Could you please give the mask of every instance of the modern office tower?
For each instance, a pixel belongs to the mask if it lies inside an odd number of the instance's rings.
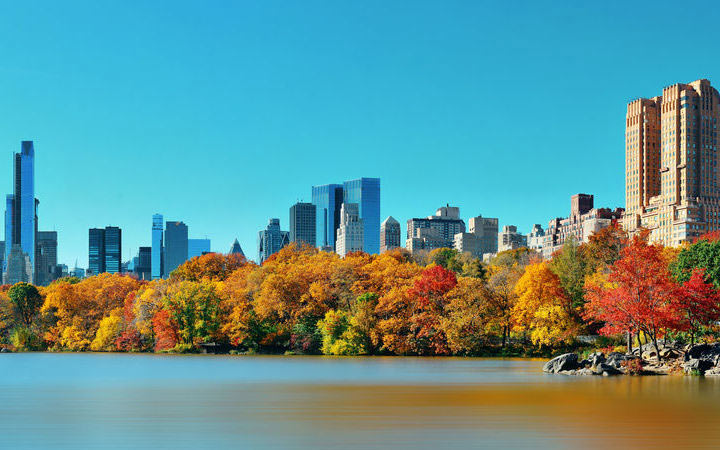
[[[311,203],[302,203],[298,202],[290,208],[290,220],[289,224],[290,240],[292,242],[308,244],[312,246],[316,246],[316,206]]]
[[[359,218],[362,220],[364,228],[364,237],[363,250],[369,254],[377,254],[380,250],[380,178],[363,178],[353,180],[345,181],[343,185],[343,202],[349,204],[354,203],[359,205]]]
[[[453,248],[454,244],[454,235],[465,232],[465,224],[463,220],[459,218],[459,208],[447,206],[438,209],[435,214],[426,218],[414,218],[407,221],[407,235],[406,248],[413,253],[424,249],[428,251],[439,248]]]
[[[542,253],[543,246],[545,237],[545,232],[540,224],[534,224],[531,232],[526,235],[527,245],[528,248]]]
[[[109,273],[122,273],[122,236],[121,229],[118,227],[109,226],[105,228],[105,271]]]
[[[54,271],[54,279],[58,279],[63,278],[69,276],[69,273],[68,266],[64,264],[59,264],[55,266]]]
[[[229,254],[238,254],[243,256],[244,257],[245,256],[237,238],[236,238],[231,246],[230,251],[229,249]]]
[[[516,226],[512,225],[503,226],[502,232],[498,236],[498,252],[527,247],[527,240],[526,236],[518,232]]]
[[[609,226],[614,222],[622,220],[624,212],[623,208],[617,208],[613,210],[609,208],[594,208],[594,195],[584,194],[576,194],[571,197],[571,207],[570,216],[566,218],[555,218],[550,221],[543,240],[542,250],[543,258],[549,259],[553,254],[563,246],[566,240],[572,236],[579,244],[589,242],[589,237],[594,233]]]
[[[352,252],[363,251],[364,243],[364,223],[359,214],[359,205],[355,203],[343,203],[341,207],[341,221],[337,232],[336,241],[336,252],[342,257]]]
[[[164,260],[165,268],[165,276],[169,276],[172,271],[185,262],[188,258],[188,229],[187,225],[180,221],[166,221],[165,226],[164,240],[165,248],[165,256]]]
[[[210,239],[188,239],[188,260],[211,252],[210,247],[211,247],[211,243]]]
[[[35,274],[35,284],[41,286],[46,286],[56,279],[57,255],[57,231],[38,231],[36,239]]]
[[[138,256],[135,258],[134,271],[139,280],[151,280],[152,278],[151,273],[152,247],[139,247]]]
[[[380,227],[380,252],[383,253],[389,250],[400,247],[401,243],[401,231],[399,222],[391,216],[389,216],[382,223]]]
[[[164,222],[162,214],[154,214],[152,218],[151,258],[151,273],[152,279],[161,279],[164,275],[164,249],[163,234]]]
[[[5,241],[0,241],[0,279],[2,278],[2,274],[5,270],[5,264],[6,260],[5,251]]]
[[[271,218],[265,230],[260,231],[258,234],[258,262],[261,264],[269,257],[284,247],[289,243],[289,231],[281,231],[279,218]]]
[[[37,202],[34,191],[34,149],[32,141],[21,141],[21,153],[14,153],[14,193],[7,196],[5,218],[7,274],[5,282],[10,283],[21,281],[34,281],[35,239],[37,228]],[[12,259],[10,253],[14,253]],[[16,264],[15,268],[10,266]]]
[[[485,218],[480,216],[469,219],[469,228],[468,232],[459,233],[454,236],[454,248],[461,253],[469,253],[473,256],[480,258],[485,254],[492,254],[497,253],[498,247],[498,218]]]
[[[329,185],[315,186],[312,187],[312,202],[316,208],[316,245],[319,247],[331,247],[334,249],[337,229],[340,221],[340,210],[343,200],[343,186],[336,184],[327,184]]]
[[[99,228],[93,228],[89,230],[89,244],[88,275],[96,275],[105,272],[105,229]]]
[[[628,104],[626,119],[626,204],[624,227],[631,234],[642,228],[650,231],[650,241],[674,247],[708,232],[720,229],[720,187],[718,183],[718,123],[720,119],[720,95],[708,80],[702,79],[688,84],[677,84],[664,88],[661,96],[650,99],[638,99]]]

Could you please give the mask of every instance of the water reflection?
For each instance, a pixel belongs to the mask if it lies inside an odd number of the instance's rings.
[[[83,354],[0,354],[0,427],[2,448],[427,448],[519,447],[548,448],[569,447],[671,447],[714,446],[720,436],[720,380],[683,377],[614,378],[549,376],[539,371],[543,361],[427,358],[228,357]]]

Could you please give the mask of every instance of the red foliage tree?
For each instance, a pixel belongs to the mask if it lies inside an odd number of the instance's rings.
[[[678,302],[678,306],[683,315],[684,322],[691,335],[691,343],[693,343],[698,331],[701,326],[710,324],[720,319],[720,295],[711,283],[705,282],[704,269],[695,269],[692,274],[691,278],[683,284],[681,294]]]
[[[623,249],[621,258],[613,264],[608,278],[609,284],[604,286],[588,285],[588,302],[585,306],[586,310],[585,315],[588,319],[604,322],[604,326],[599,331],[604,334],[615,334],[623,332],[642,332],[651,339],[659,358],[658,338],[662,336],[667,329],[677,329],[682,326],[681,316],[679,307],[680,287],[671,279],[666,259],[661,246],[651,245],[636,235],[628,247]]]
[[[163,309],[155,314],[152,319],[153,329],[156,338],[155,345],[155,351],[166,350],[171,349],[176,346],[179,341],[177,326],[171,318],[169,312]]]
[[[415,351],[419,354],[449,354],[447,339],[441,328],[440,321],[445,314],[445,308],[448,302],[446,294],[457,285],[457,279],[455,273],[440,266],[433,266],[424,270],[409,291],[409,295],[415,299],[414,310],[410,318],[411,328],[414,334],[411,339]]]

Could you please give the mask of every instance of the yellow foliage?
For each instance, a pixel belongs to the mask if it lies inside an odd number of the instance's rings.
[[[90,345],[90,349],[94,351],[112,351],[116,349],[115,345],[115,341],[122,331],[123,321],[121,316],[123,310],[119,308],[112,311],[110,315],[103,318],[100,322],[95,338]]]

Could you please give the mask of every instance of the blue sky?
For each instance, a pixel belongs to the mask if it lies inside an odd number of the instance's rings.
[[[530,225],[568,214],[570,194],[593,193],[599,206],[623,206],[625,104],[634,97],[659,95],[664,86],[706,77],[720,87],[718,7],[715,3],[664,2],[393,2],[381,1],[341,2],[328,0],[295,2],[187,1],[2,2],[0,15],[0,163],[0,193],[12,192],[12,157],[23,139],[35,140],[40,228],[59,231],[59,262],[87,265],[87,228],[108,225],[123,227],[123,259],[149,243],[152,213],[188,223],[191,237],[211,237],[213,250],[226,252],[236,236],[249,256],[256,256],[256,233],[274,216],[288,229],[288,209],[297,199],[310,200],[311,186],[366,176],[382,178],[382,216],[392,215],[403,224],[408,218],[429,215],[446,202],[460,207],[464,219],[481,213],[529,232]]]

